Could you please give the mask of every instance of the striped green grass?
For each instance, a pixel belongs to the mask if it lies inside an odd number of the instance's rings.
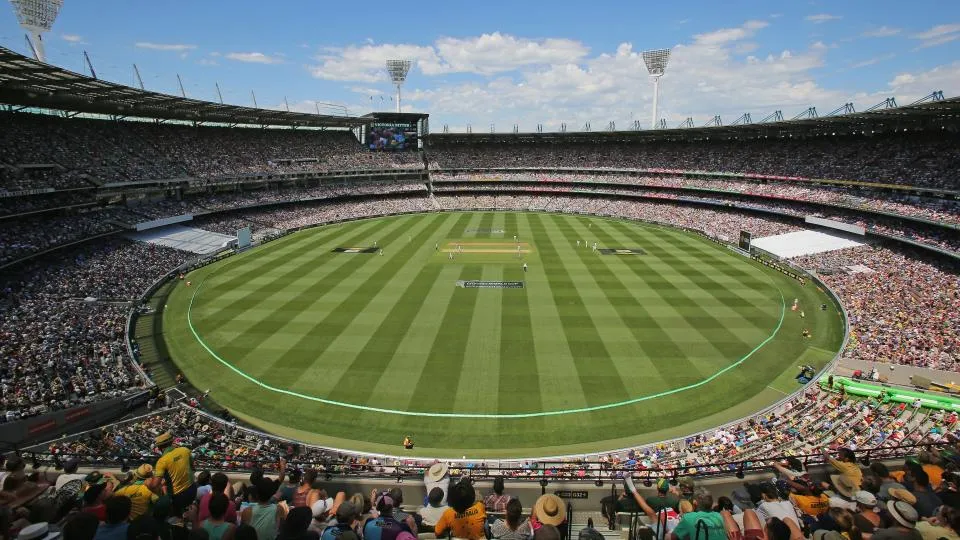
[[[174,360],[193,384],[244,419],[282,435],[353,450],[399,453],[403,435],[413,435],[420,456],[522,457],[603,450],[678,436],[743,416],[797,388],[790,378],[801,361],[823,366],[839,346],[844,328],[836,309],[819,310],[827,295],[685,231],[593,217],[526,213],[492,212],[423,214],[360,221],[307,230],[193,272],[174,290],[164,314],[164,335]],[[459,253],[452,262],[442,250],[447,243],[513,242],[513,236],[529,244],[531,253]],[[456,287],[457,280],[526,281],[524,289],[471,289]],[[575,242],[644,250],[644,255],[601,255]],[[332,253],[334,247],[372,246],[375,242],[384,255]],[[807,318],[788,309],[796,297]],[[800,337],[803,327],[812,330],[812,339]]]

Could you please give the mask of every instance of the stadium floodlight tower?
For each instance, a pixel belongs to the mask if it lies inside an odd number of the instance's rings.
[[[653,108],[651,124],[651,129],[656,129],[658,118],[659,84],[660,78],[664,75],[671,53],[671,49],[646,50],[642,54],[643,59],[649,74],[653,79],[654,86],[653,103]]]
[[[29,32],[30,36],[28,40],[38,61],[45,62],[45,53],[42,38],[42,34],[50,30],[63,4],[63,0],[10,0],[16,11],[20,25]]]
[[[411,60],[386,60],[386,66],[387,70],[393,83],[396,87],[396,112],[401,113],[401,87],[405,81],[412,64]]]

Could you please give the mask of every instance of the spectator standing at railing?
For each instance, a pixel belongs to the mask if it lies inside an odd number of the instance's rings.
[[[645,498],[646,502],[654,511],[658,512],[665,508],[671,508],[676,512],[679,507],[679,498],[670,492],[670,486],[669,481],[665,478],[659,478],[656,483],[657,494]]]
[[[848,481],[858,491],[862,483],[863,475],[859,465],[856,460],[855,452],[848,448],[838,448],[836,458],[831,456],[829,450],[825,450],[824,455],[825,460],[836,469],[838,473]]]
[[[174,439],[172,433],[168,431],[156,437],[155,443],[161,454],[157,461],[155,468],[155,475],[163,480],[167,488],[167,493],[172,495],[175,514],[183,511],[195,500],[197,487],[194,478],[191,449],[174,445]]]

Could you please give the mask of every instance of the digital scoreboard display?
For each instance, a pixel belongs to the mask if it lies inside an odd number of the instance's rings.
[[[739,237],[739,247],[743,250],[749,252],[750,250],[752,235],[750,232],[741,229]]]
[[[405,151],[418,149],[418,131],[416,122],[378,122],[368,126],[366,136],[366,144],[370,151]]]

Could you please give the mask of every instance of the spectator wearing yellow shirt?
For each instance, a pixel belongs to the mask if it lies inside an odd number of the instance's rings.
[[[486,518],[486,509],[483,501],[477,501],[475,490],[470,479],[464,478],[455,485],[451,487],[448,496],[448,503],[450,507],[445,511],[437,522],[435,528],[435,534],[439,538],[451,531],[453,537],[477,540],[485,538],[484,525]]]
[[[158,483],[151,482],[153,479],[153,467],[148,464],[142,464],[135,472],[133,478],[129,483],[125,483],[115,490],[114,494],[124,496],[129,498],[131,502],[130,521],[132,521],[140,516],[148,513],[154,503],[158,500],[159,496],[154,490],[159,488]]]
[[[183,512],[196,498],[197,486],[195,482],[192,461],[192,454],[189,448],[174,445],[173,435],[168,431],[155,438],[155,443],[161,454],[157,461],[154,474],[162,479],[168,494],[172,495],[173,506],[175,513]]]
[[[862,484],[863,475],[859,465],[856,460],[854,451],[844,447],[837,450],[837,459],[830,455],[829,450],[824,450],[824,457],[837,471],[840,475],[845,477],[858,491]]]

